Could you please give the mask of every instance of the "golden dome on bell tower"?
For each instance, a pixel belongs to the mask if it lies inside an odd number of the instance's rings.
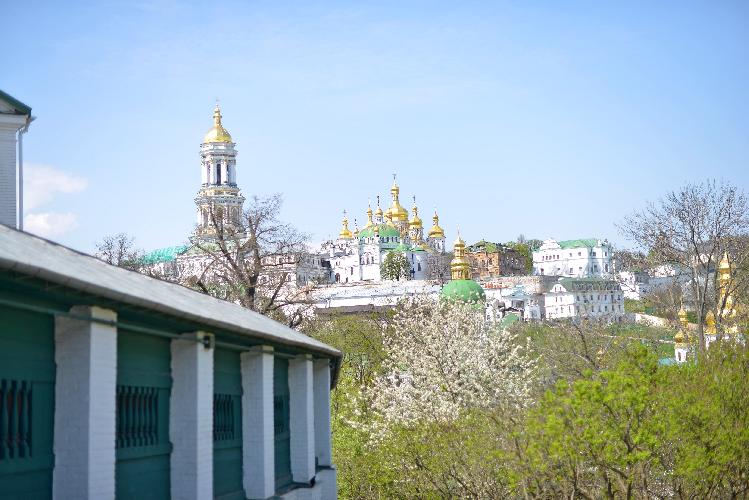
[[[219,105],[217,103],[213,113],[214,125],[204,136],[203,143],[231,143],[232,139],[229,133],[223,126],[221,121],[222,117]]]
[[[450,266],[451,272],[451,280],[470,280],[470,265],[465,255],[465,243],[460,236],[459,231],[458,232],[458,236],[454,243],[454,257],[451,262]]]

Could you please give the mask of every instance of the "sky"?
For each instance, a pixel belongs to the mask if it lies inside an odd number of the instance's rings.
[[[393,172],[397,174],[402,204],[410,209],[414,195],[426,225],[436,206],[450,243],[458,230],[469,243],[481,239],[502,242],[518,237],[563,239],[599,237],[627,247],[615,224],[626,215],[686,183],[717,177],[749,191],[749,1],[581,2],[390,2],[170,1],[105,2],[9,2],[3,8],[1,89],[32,107],[35,120],[24,138],[26,229],[90,253],[104,236],[125,231],[145,250],[183,243],[195,224],[194,198],[200,185],[199,144],[212,123],[212,109],[219,98],[226,127],[238,146],[237,181],[245,196],[284,194],[283,218],[319,241],[338,234],[344,209],[363,226],[368,199],[388,201]]]

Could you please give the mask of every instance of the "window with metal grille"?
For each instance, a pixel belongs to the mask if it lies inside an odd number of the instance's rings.
[[[125,448],[155,445],[159,443],[159,388],[149,387],[118,385],[116,401],[117,409],[116,448]]]
[[[31,382],[7,379],[1,379],[0,384],[0,460],[10,460],[31,457],[32,421],[31,403],[32,397]]]
[[[214,394],[213,401],[214,428],[213,437],[214,441],[221,441],[236,439],[235,418],[235,402],[236,396],[229,394]]]

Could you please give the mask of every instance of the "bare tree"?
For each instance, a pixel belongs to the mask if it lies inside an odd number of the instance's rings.
[[[99,242],[95,243],[96,249],[95,256],[101,260],[113,265],[130,269],[135,271],[139,266],[139,260],[143,257],[143,252],[139,249],[135,247],[135,238],[124,233],[118,233],[118,234],[106,236]]]
[[[211,295],[238,303],[245,307],[286,323],[295,328],[303,321],[306,311],[311,307],[309,296],[311,288],[305,283],[297,283],[298,267],[305,264],[305,259],[312,257],[307,252],[308,237],[290,225],[277,220],[283,200],[280,193],[266,198],[253,197],[249,201],[248,207],[238,219],[232,220],[218,206],[209,211],[209,224],[206,231],[192,239],[193,247],[184,261],[188,265],[193,262],[194,268],[181,273],[185,284]]]
[[[427,278],[431,280],[438,281],[441,285],[450,280],[451,275],[450,270],[450,263],[453,257],[452,251],[448,253],[431,253],[427,255]]]
[[[688,184],[679,190],[670,192],[657,203],[649,203],[646,208],[627,217],[619,226],[622,233],[648,253],[651,263],[672,266],[680,272],[685,273],[697,317],[700,346],[704,349],[704,324],[707,311],[714,306],[717,297],[714,273],[723,253],[727,251],[731,256],[734,266],[743,267],[749,257],[749,249],[740,243],[749,235],[749,206],[745,193],[730,183],[709,180],[698,184]],[[736,289],[738,283],[730,285]]]

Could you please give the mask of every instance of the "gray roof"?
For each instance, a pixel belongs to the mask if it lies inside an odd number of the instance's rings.
[[[84,292],[126,304],[132,305],[202,324],[210,331],[211,327],[255,338],[305,349],[334,358],[341,358],[341,352],[269,318],[230,302],[220,300],[194,291],[179,285],[159,280],[108,264],[98,259],[44,239],[0,225],[0,270],[10,270]]]

